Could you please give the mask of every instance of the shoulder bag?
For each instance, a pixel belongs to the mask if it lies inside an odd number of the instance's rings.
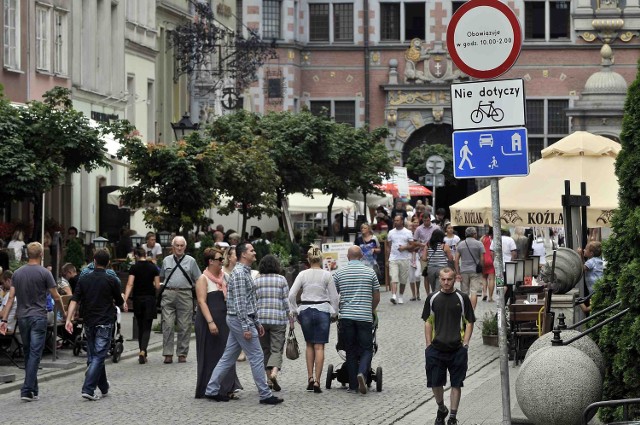
[[[478,273],[482,273],[483,271],[483,266],[476,261],[470,249],[466,240],[465,241],[465,245],[466,245],[470,255],[471,255],[473,260],[476,267],[475,272]]]

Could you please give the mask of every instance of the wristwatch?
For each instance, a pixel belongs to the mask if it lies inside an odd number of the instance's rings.
[[[467,349],[469,348],[469,344],[463,344],[463,347]]]

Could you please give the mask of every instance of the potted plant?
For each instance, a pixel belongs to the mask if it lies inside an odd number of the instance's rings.
[[[483,317],[482,328],[482,332],[483,344],[493,346],[498,346],[498,329],[497,314],[490,311],[485,313]]]

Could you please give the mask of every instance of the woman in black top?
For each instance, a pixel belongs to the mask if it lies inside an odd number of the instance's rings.
[[[137,262],[130,267],[128,280],[125,292],[125,297],[124,311],[127,312],[128,308],[126,301],[132,293],[134,313],[137,323],[138,328],[139,354],[139,363],[143,364],[147,362],[147,348],[149,341],[153,321],[156,317],[157,312],[156,307],[156,294],[160,286],[159,271],[156,265],[150,261],[147,261],[145,250],[139,247],[134,250],[135,261]]]

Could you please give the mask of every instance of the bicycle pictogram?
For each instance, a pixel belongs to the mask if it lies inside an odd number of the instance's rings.
[[[504,117],[504,113],[502,109],[493,106],[494,101],[488,101],[487,103],[483,103],[480,101],[477,109],[473,110],[470,117],[473,122],[477,124],[481,122],[485,116],[491,119],[496,122],[500,122]]]

